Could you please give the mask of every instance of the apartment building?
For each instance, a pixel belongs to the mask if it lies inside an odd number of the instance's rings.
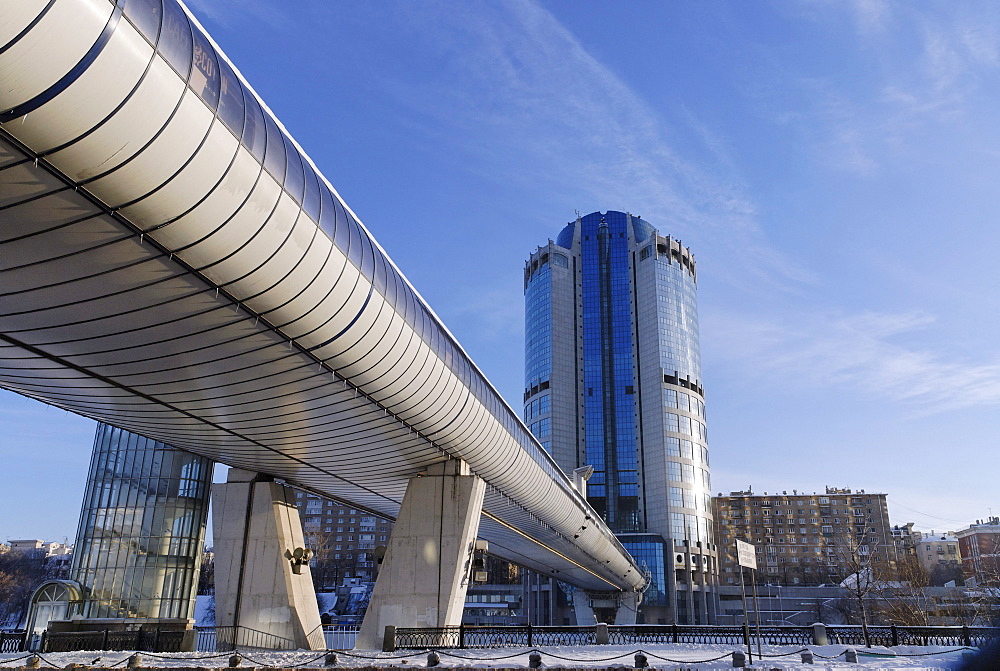
[[[306,543],[315,553],[311,570],[317,587],[323,589],[334,589],[347,578],[359,578],[363,582],[374,581],[377,573],[376,548],[386,546],[393,524],[390,520],[356,508],[344,503],[307,492],[298,491],[296,495],[295,502],[301,518]]]
[[[826,487],[823,493],[809,493],[796,490],[758,494],[751,490],[731,492],[728,496],[718,495],[713,500],[720,564],[720,585],[740,584],[740,575],[735,546],[736,539],[756,545],[757,554],[757,581],[762,584],[783,585],[804,585],[839,584],[859,561],[894,569],[898,553],[890,528],[885,494],[842,488]]]
[[[977,584],[1000,587],[1000,517],[991,517],[986,520],[978,520],[968,528],[956,532],[964,570],[967,577],[974,578]]]

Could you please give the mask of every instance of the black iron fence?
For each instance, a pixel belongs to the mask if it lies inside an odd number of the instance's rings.
[[[44,632],[41,638],[40,651],[44,653],[57,652],[67,652],[81,650],[109,650],[116,651],[137,650],[153,652],[182,652],[185,635],[185,631],[137,630],[106,630],[69,632]]]
[[[878,646],[914,645],[919,646],[929,645],[952,646],[982,646],[994,639],[1000,638],[1000,628],[988,627],[946,626],[898,626],[868,625],[868,634],[871,645]],[[863,628],[859,625],[830,625],[825,628],[830,643],[862,646],[866,644]]]
[[[395,649],[471,648],[535,647],[540,646],[609,644],[616,645],[690,643],[744,645],[748,636],[754,640],[758,634],[757,627],[701,625],[601,625],[585,627],[480,626],[462,625],[442,628],[395,628]],[[1000,637],[1000,628],[984,627],[901,627],[893,626],[868,626],[870,645],[886,646],[907,645],[978,646]],[[813,626],[761,626],[759,632],[762,643],[773,645],[818,645]],[[862,627],[858,625],[833,625],[824,627],[828,643],[861,646],[866,644]]]
[[[742,645],[746,641],[743,626],[682,625],[621,625],[608,627],[609,643],[625,645],[647,643],[705,643]],[[769,626],[760,628],[761,642],[776,645],[788,644],[801,645],[808,645],[813,643],[812,627],[776,626]],[[755,628],[752,633],[756,636]]]
[[[396,628],[396,647],[402,649],[453,648],[488,648],[549,646],[562,645],[592,645],[597,643],[594,627],[550,626],[504,626],[461,625],[436,628]]]
[[[0,631],[0,653],[12,653],[24,651],[25,649],[26,632],[22,630],[17,630],[13,631]]]

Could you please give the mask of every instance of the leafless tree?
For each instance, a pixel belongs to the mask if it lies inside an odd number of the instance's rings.
[[[890,548],[879,547],[875,536],[868,536],[864,527],[852,528],[846,518],[831,519],[830,531],[825,532],[824,549],[828,560],[836,563],[842,583],[850,594],[849,605],[845,610],[848,617],[855,615],[861,624],[866,647],[871,647],[869,602],[874,592],[889,578],[895,569],[894,552],[890,552]]]
[[[897,560],[894,574],[884,568],[875,571],[875,575],[880,575],[884,578],[877,586],[877,606],[880,613],[892,623],[909,626],[926,626],[930,624],[930,616],[936,609],[936,602],[928,590],[929,584],[928,573],[915,556],[909,555]]]
[[[343,574],[344,570],[353,567],[353,562],[349,560],[336,558],[339,553],[335,550],[334,533],[322,531],[318,528],[304,529],[304,539],[306,547],[313,551],[313,558],[310,564],[310,571],[316,592],[322,592],[336,585],[337,581]]]
[[[0,624],[11,623],[12,626],[17,626],[25,619],[32,593],[43,581],[53,577],[43,550],[35,551],[9,551],[0,555]]]

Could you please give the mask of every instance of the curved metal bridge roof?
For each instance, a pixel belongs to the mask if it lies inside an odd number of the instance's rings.
[[[408,479],[449,456],[464,459],[488,484],[480,534],[496,553],[588,589],[642,589],[646,580],[641,571],[351,211],[192,17],[173,0],[21,0],[5,4],[0,31],[0,386],[242,468],[261,471],[390,517],[396,514]]]

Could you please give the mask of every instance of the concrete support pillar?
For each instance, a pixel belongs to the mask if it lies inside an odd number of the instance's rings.
[[[454,626],[461,623],[471,564],[485,490],[485,482],[471,474],[467,463],[457,460],[450,460],[431,466],[425,475],[410,479],[356,643],[356,649],[381,650],[384,628],[388,625],[399,627],[433,627]]]
[[[597,622],[595,613],[591,604],[591,598],[589,594],[581,589],[576,589],[573,593],[573,604],[577,626],[594,626]]]
[[[636,625],[638,609],[640,601],[640,594],[636,592],[621,592],[618,597],[618,607],[616,612],[614,625]]]
[[[312,649],[325,649],[318,608],[308,564],[299,566],[300,573],[295,573],[286,553],[304,547],[303,533],[292,490],[259,474],[232,468],[227,483],[212,485],[215,563],[216,624],[220,627],[236,626],[236,647],[286,647]]]

